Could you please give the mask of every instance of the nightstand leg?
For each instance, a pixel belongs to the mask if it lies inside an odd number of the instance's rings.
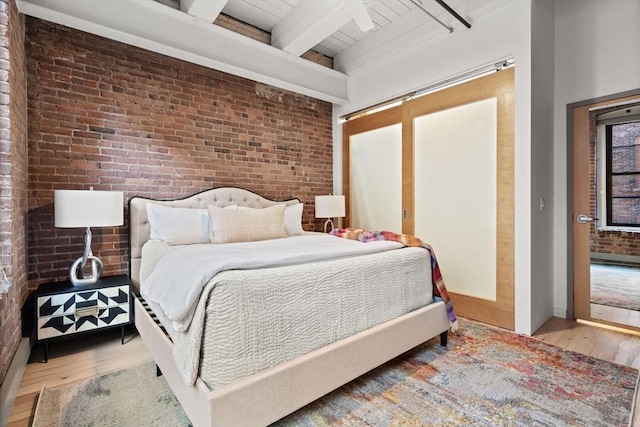
[[[44,355],[45,363],[49,362],[48,361],[48,345],[49,341],[47,340],[45,341],[44,342]]]
[[[123,325],[121,328],[121,345],[124,345],[125,327]]]

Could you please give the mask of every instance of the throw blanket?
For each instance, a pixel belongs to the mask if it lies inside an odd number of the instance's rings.
[[[377,241],[392,241],[397,242],[409,247],[422,247],[428,250],[431,259],[432,269],[433,294],[441,299],[445,304],[451,326],[451,330],[455,332],[458,327],[457,319],[453,307],[443,280],[435,254],[431,246],[423,242],[417,237],[405,234],[400,234],[387,231],[367,231],[363,229],[341,228],[330,231],[332,235],[353,240],[357,240],[365,243]]]

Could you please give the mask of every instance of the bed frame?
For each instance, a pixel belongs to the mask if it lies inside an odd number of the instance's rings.
[[[441,344],[446,346],[447,334],[450,326],[444,303],[437,302],[344,339],[277,366],[212,391],[199,378],[194,386],[186,385],[172,358],[172,343],[168,336],[160,329],[139,298],[135,298],[134,319],[136,327],[170,386],[194,426],[258,426],[271,424],[337,388],[422,343],[440,335]],[[131,199],[129,204],[130,250],[131,257],[130,274],[134,289],[139,290],[140,257],[142,245],[149,239],[149,226],[146,213],[146,203],[153,203],[177,207],[204,208],[212,204],[221,207],[231,204],[261,208],[283,203],[289,205],[300,203],[296,199],[283,202],[269,200],[247,190],[229,187],[224,187],[205,191],[183,199],[170,201],[159,201],[137,197]]]

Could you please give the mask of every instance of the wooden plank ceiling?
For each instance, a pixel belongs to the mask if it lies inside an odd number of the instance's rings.
[[[434,39],[454,31],[464,31],[468,29],[435,0],[156,0],[209,22],[214,22],[222,14],[261,30],[270,35],[270,45],[299,57],[310,49],[334,60],[333,69],[349,74],[418,40]],[[446,0],[446,4],[466,20],[472,20],[479,15],[489,13],[504,4],[505,0]]]
[[[225,16],[254,27],[264,32],[271,45],[286,52],[299,56],[310,50],[332,59],[334,69],[349,74],[418,40],[423,41],[443,36],[454,31],[468,30],[460,21],[435,0],[155,0],[196,17],[234,30],[238,27],[226,25],[218,17]],[[488,13],[505,4],[505,0],[445,0],[446,4],[467,21],[480,15]]]
[[[443,0],[108,0],[57,1],[45,0],[17,0],[19,12],[212,68],[338,104],[348,103],[348,80],[350,75],[391,57],[401,51],[429,43],[458,31],[473,31],[473,21],[507,4],[512,0],[444,0],[454,11],[471,24],[471,28],[466,27],[440,4]]]

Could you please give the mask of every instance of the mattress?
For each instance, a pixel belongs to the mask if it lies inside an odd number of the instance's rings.
[[[219,273],[206,284],[197,305],[191,326],[183,333],[173,332],[170,322],[154,304],[150,304],[174,341],[174,358],[187,383],[193,383],[198,375],[213,390],[321,347],[412,311],[432,302],[431,260],[427,250],[411,247],[371,254],[331,260],[283,266],[245,270],[228,270]],[[143,248],[141,275],[148,275],[160,259],[171,254],[173,247],[149,241]]]

